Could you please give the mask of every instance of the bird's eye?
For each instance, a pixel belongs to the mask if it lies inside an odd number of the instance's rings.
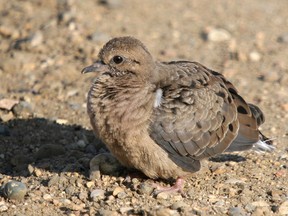
[[[114,56],[113,58],[113,62],[117,64],[119,64],[123,62],[123,57],[119,56]]]

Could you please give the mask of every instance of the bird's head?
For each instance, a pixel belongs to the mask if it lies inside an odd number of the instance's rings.
[[[92,72],[105,73],[109,74],[112,77],[126,76],[133,77],[137,79],[145,81],[151,78],[152,73],[155,69],[155,63],[151,55],[147,49],[140,40],[131,37],[119,37],[109,40],[100,51],[98,55],[98,60],[93,65],[86,67],[82,70],[82,73]]]

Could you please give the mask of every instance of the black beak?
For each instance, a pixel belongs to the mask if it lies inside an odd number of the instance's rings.
[[[109,71],[109,69],[107,65],[101,61],[96,61],[95,63],[89,66],[84,68],[85,69],[82,69],[81,73],[84,74],[90,72],[97,72],[101,73],[104,72]]]

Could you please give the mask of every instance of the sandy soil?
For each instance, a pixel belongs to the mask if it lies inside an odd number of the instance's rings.
[[[259,0],[228,1],[190,0],[174,1],[170,0],[146,1],[118,0],[97,1],[55,0],[8,1],[0,0],[0,101],[6,99],[13,104],[0,110],[0,186],[13,179],[24,183],[29,188],[24,200],[17,201],[8,199],[2,194],[0,198],[0,215],[7,215],[195,215],[288,215],[288,150],[287,146],[288,142],[288,96],[288,4],[286,0],[265,1]],[[150,180],[143,178],[134,178],[130,181],[124,178],[128,171],[124,169],[112,175],[104,175],[98,180],[89,180],[89,161],[95,155],[106,151],[104,146],[93,136],[86,112],[86,100],[87,92],[93,79],[92,75],[82,76],[80,72],[82,68],[92,63],[101,47],[110,38],[122,35],[132,35],[143,41],[156,59],[163,60],[187,59],[197,61],[222,73],[234,83],[243,97],[261,107],[266,115],[266,121],[262,128],[263,133],[274,139],[276,150],[272,153],[258,154],[252,151],[230,155],[223,155],[208,162],[208,169],[187,180],[185,187],[186,197],[177,194],[171,195],[151,196],[149,190]],[[171,183],[159,181],[162,185]]]

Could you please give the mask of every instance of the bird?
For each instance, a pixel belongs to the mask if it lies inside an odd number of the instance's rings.
[[[97,61],[82,70],[82,73],[94,72],[95,78],[88,93],[87,110],[93,130],[96,136],[102,140],[110,151],[122,165],[139,170],[151,179],[176,179],[175,185],[167,190],[182,191],[184,178],[200,170],[202,160],[216,156],[224,152],[241,151],[248,150],[253,148],[260,151],[272,151],[274,147],[271,140],[260,132],[259,127],[265,120],[263,112],[256,105],[246,102],[231,82],[226,79],[222,74],[208,68],[197,62],[185,60],[165,62],[161,62],[154,59],[144,44],[139,40],[131,36],[115,37],[108,41],[99,52]]]

